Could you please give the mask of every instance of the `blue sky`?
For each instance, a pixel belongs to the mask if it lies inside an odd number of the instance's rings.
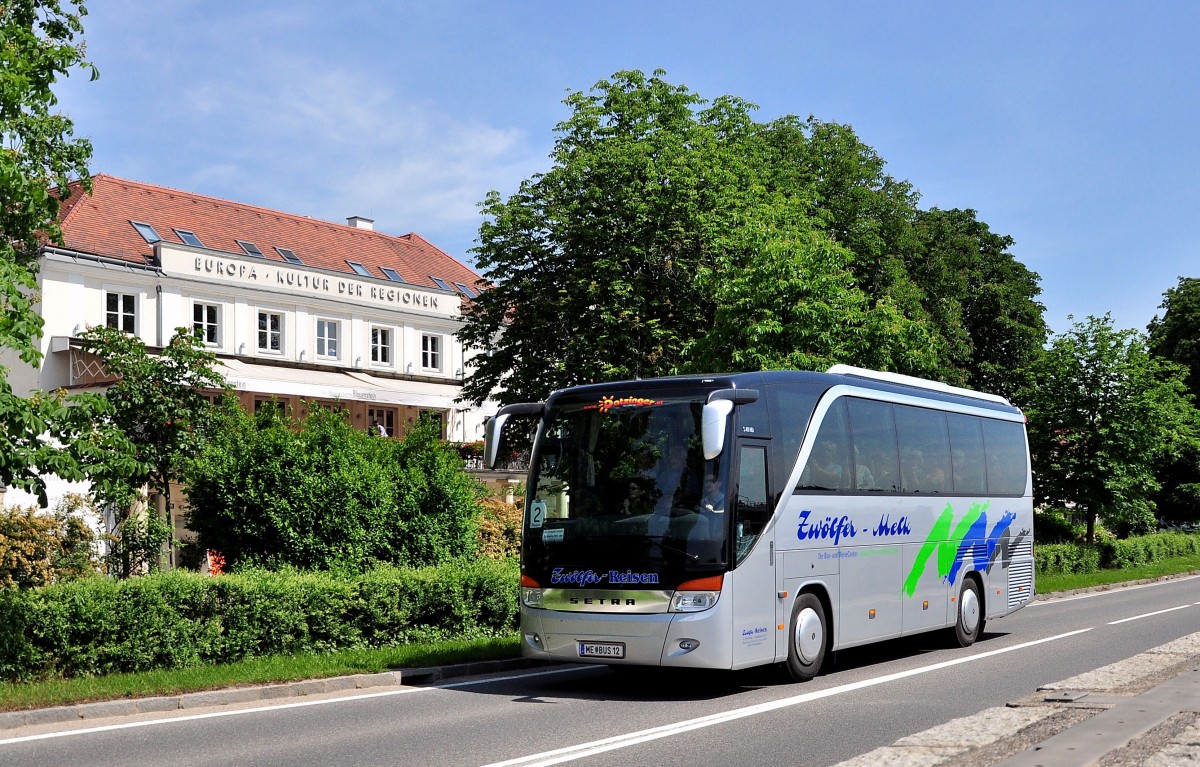
[[[888,162],[888,172],[920,190],[924,207],[973,208],[994,231],[1014,237],[1016,258],[1041,275],[1047,322],[1060,333],[1074,317],[1111,313],[1117,326],[1144,329],[1179,276],[1200,276],[1193,217],[1200,205],[1198,122],[1200,115],[1200,5],[1184,2],[954,2],[741,2],[316,2],[312,0],[92,0],[85,24],[89,57],[102,72],[96,83],[77,75],[58,85],[60,107],[94,143],[93,171],[339,222],[354,214],[375,218],[378,230],[399,234],[415,231],[468,263],[481,221],[477,205],[492,188],[508,195],[524,179],[547,168],[556,123],[568,116],[561,99],[621,69],[666,70],[667,78],[710,98],[729,93],[756,103],[761,121],[791,114],[847,123]]]

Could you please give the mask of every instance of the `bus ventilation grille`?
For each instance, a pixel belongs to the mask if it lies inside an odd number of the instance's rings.
[[[1034,564],[1032,558],[1009,563],[1008,570],[1009,587],[1008,592],[1008,606],[1011,610],[1031,600],[1034,568]]]

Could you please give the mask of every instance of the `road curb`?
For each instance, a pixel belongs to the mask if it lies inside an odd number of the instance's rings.
[[[407,685],[422,685],[459,677],[498,673],[545,665],[544,661],[521,658],[513,658],[420,668],[405,668],[387,672],[224,689],[149,698],[121,699],[0,713],[0,732],[29,726],[48,725],[150,713],[158,713],[266,701],[336,692]]]

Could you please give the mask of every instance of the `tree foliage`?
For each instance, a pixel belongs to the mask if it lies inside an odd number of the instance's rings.
[[[351,427],[341,412],[315,407],[303,422],[296,422],[276,408],[262,408],[253,416],[232,405],[221,411],[222,423],[211,443],[189,464],[185,479],[190,508],[188,526],[197,533],[200,547],[220,550],[231,566],[262,565],[359,572],[376,563],[415,565],[432,564],[474,552],[478,489],[455,450],[442,441],[438,424],[419,422],[401,439],[381,438]]]
[[[1160,308],[1164,310],[1163,316],[1154,316],[1149,326],[1149,348],[1152,354],[1181,365],[1186,370],[1188,387],[1194,402],[1200,402],[1200,278],[1181,277],[1177,286],[1171,288],[1165,293]],[[1163,488],[1154,496],[1163,518],[1176,522],[1200,521],[1200,440],[1170,455],[1161,457],[1156,467],[1156,475]]]
[[[1164,295],[1160,308],[1164,310],[1162,317],[1155,315],[1148,328],[1150,352],[1181,365],[1187,370],[1189,391],[1200,402],[1200,278],[1180,277],[1178,285],[1169,289]]]
[[[1108,315],[1073,323],[1071,329],[1054,337],[1040,359],[1029,368],[1029,382],[1020,399],[1027,404],[1029,438],[1034,467],[1036,503],[1078,509],[1086,515],[1088,540],[1093,541],[1097,516],[1121,535],[1145,532],[1155,524],[1150,496],[1158,487],[1153,470],[1154,459],[1185,447],[1195,438],[1195,411],[1188,398],[1179,366],[1148,354],[1145,337],[1133,330],[1115,330]]]
[[[921,212],[912,185],[887,176],[883,159],[844,125],[788,117],[765,124],[752,120],[754,106],[731,95],[709,100],[656,74],[626,71],[565,99],[571,115],[559,125],[550,169],[527,180],[507,199],[492,191],[484,202],[477,263],[491,287],[469,306],[460,339],[481,352],[464,386],[464,398],[477,402],[493,395],[506,402],[541,398],[554,388],[593,381],[739,369],[823,366],[834,360],[950,380],[1006,386],[1007,366],[1034,353],[1045,336],[1036,278],[1007,252],[1012,240],[991,233],[972,211]]]
[[[90,142],[74,137],[72,121],[53,110],[57,100],[52,90],[59,77],[79,68],[96,77],[96,70],[85,58],[81,19],[87,13],[80,0],[15,0],[0,7],[0,233],[0,350],[11,350],[24,364],[37,365],[42,356],[38,342],[44,322],[35,309],[37,256],[42,242],[62,243],[57,214],[70,192],[69,181],[78,179],[83,190],[91,188],[87,166],[91,153]],[[7,379],[7,369],[0,363],[0,482],[36,492],[44,506],[47,501],[42,477],[51,472],[68,479],[82,479],[80,467],[61,446],[80,439],[79,451],[92,455],[110,446],[115,436],[93,426],[98,403],[88,398],[76,398],[70,410],[62,393],[17,397]]]
[[[87,469],[97,498],[112,510],[117,522],[110,557],[110,571],[122,577],[157,567],[160,550],[171,537],[170,523],[146,507],[146,488],[165,498],[168,510],[173,507],[171,484],[179,479],[184,460],[199,451],[211,434],[213,405],[205,392],[226,390],[225,381],[215,369],[216,357],[190,329],[180,327],[165,347],[152,354],[139,338],[102,325],[81,333],[85,350],[99,357],[116,380],[105,390],[105,422],[122,434],[127,449],[98,457]]]
[[[0,240],[0,346],[17,350],[22,360],[35,365],[41,355],[36,343],[43,323],[33,308],[34,276],[38,251],[44,239],[61,243],[58,214],[61,203],[70,194],[69,181],[79,179],[84,190],[90,188],[87,164],[91,156],[91,142],[73,137],[73,123],[65,116],[51,110],[58,103],[51,86],[73,69],[82,68],[96,78],[96,68],[84,59],[86,46],[79,39],[86,10],[80,0],[13,0],[0,7],[0,197],[0,230],[5,234]]]

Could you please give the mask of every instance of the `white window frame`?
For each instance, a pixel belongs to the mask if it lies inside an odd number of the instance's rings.
[[[106,326],[115,328],[132,335],[137,335],[138,321],[138,296],[136,292],[129,292],[118,289],[104,289],[104,304],[103,308]],[[117,297],[117,308],[115,312],[109,308],[110,297]],[[133,329],[126,329],[124,321],[127,317]],[[126,312],[126,298],[132,306]],[[114,324],[109,320],[116,320]]]
[[[256,342],[256,349],[260,354],[282,355],[285,350],[285,340],[284,331],[286,318],[283,312],[259,308],[257,312],[255,324]],[[270,326],[270,318],[276,318],[279,326],[273,330]],[[272,336],[276,337],[278,342],[278,348],[272,348],[270,343]],[[265,316],[267,320],[267,327],[260,326]]]
[[[222,322],[222,307],[220,303],[198,300],[193,302],[193,330],[202,330],[201,339],[207,347],[217,347],[221,346]],[[201,321],[197,322],[195,314],[198,308],[203,310]],[[209,310],[212,310],[212,321],[209,323]],[[208,338],[211,330],[212,339]]]
[[[329,318],[316,318],[316,333],[315,337],[316,357],[323,359],[340,359],[340,335],[341,321]]]
[[[395,358],[395,343],[396,333],[392,328],[378,325],[371,325],[369,329],[370,341],[370,360],[372,365],[387,367],[393,367]]]
[[[431,333],[421,333],[421,368],[426,371],[441,372],[443,368],[444,350],[444,335]]]

